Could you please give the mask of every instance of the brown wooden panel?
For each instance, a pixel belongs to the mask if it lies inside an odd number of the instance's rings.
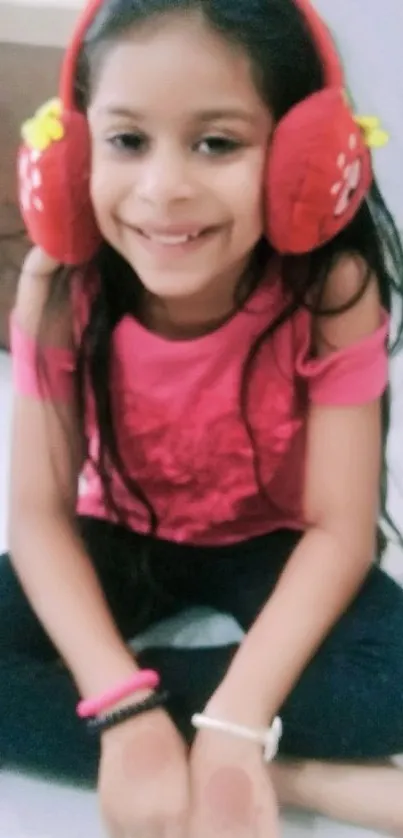
[[[20,264],[28,246],[23,231],[16,200],[15,158],[19,140],[20,125],[28,117],[45,101],[56,93],[61,56],[61,50],[57,49],[0,43],[0,240],[0,345],[7,345],[8,318],[15,294]]]

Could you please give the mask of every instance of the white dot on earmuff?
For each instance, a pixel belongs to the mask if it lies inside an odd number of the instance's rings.
[[[349,202],[348,195],[348,190],[346,189],[341,193],[340,198],[336,206],[334,213],[335,217],[339,217],[347,211]]]
[[[20,157],[19,162],[19,167],[18,165],[19,172],[19,176],[24,179],[27,177],[28,173],[29,162],[26,154],[24,154]]]
[[[361,172],[361,164],[360,160],[356,160],[355,162],[351,164],[349,178],[350,185],[352,189],[357,189],[360,182]]]
[[[20,192],[20,197],[22,208],[27,212],[30,208],[30,194],[29,190],[24,190]]]
[[[357,138],[355,134],[351,134],[349,138],[349,147],[352,151],[356,149],[357,147]]]
[[[44,206],[43,202],[38,196],[34,196],[32,201],[34,208],[40,212],[42,212],[44,208]]]
[[[42,183],[42,177],[40,172],[39,169],[35,168],[32,172],[32,185],[34,189],[37,189],[41,187]]]
[[[37,163],[41,155],[40,151],[39,151],[36,149],[35,149],[31,151],[30,158],[32,163]]]
[[[338,158],[337,160],[337,164],[338,168],[342,169],[345,167],[346,163],[346,155],[343,153],[341,153]]]
[[[338,183],[333,184],[330,191],[332,196],[336,196],[339,194],[342,187],[342,183],[340,182],[336,182]]]

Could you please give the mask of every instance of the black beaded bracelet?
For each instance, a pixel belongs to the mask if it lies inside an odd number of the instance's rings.
[[[101,717],[96,717],[92,718],[87,721],[87,729],[92,734],[100,734],[129,720],[130,719],[159,708],[165,705],[170,697],[169,691],[157,691],[152,694],[142,701],[120,708]]]

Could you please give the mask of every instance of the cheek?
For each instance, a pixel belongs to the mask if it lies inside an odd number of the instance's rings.
[[[122,191],[124,187],[125,180],[122,176],[119,168],[98,151],[94,148],[92,158],[92,166],[90,182],[90,190],[91,198],[97,219],[105,223],[122,198]]]
[[[114,202],[113,189],[112,191],[109,179],[98,169],[94,169],[90,185],[91,197],[94,209],[97,216],[104,218],[112,210]]]
[[[234,171],[227,175],[227,187],[229,194],[229,199],[228,203],[234,216],[235,223],[243,229],[243,238],[262,234],[264,222],[264,200],[267,153],[262,150],[257,150],[248,155],[241,165],[234,167]]]

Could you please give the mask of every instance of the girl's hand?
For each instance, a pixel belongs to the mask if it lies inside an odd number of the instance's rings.
[[[133,719],[103,734],[102,741],[99,780],[99,790],[101,809],[110,838],[187,838],[187,824],[189,795],[188,770],[186,746],[165,711],[157,710]]]
[[[192,750],[190,768],[191,792],[191,819],[190,838],[278,838],[280,832],[277,803],[268,768],[263,762],[262,749],[254,743],[237,740],[215,732],[203,730],[198,734]]]
[[[22,268],[22,272],[28,275],[43,278],[50,278],[60,265],[59,263],[38,246],[34,246],[28,253],[25,258]]]

